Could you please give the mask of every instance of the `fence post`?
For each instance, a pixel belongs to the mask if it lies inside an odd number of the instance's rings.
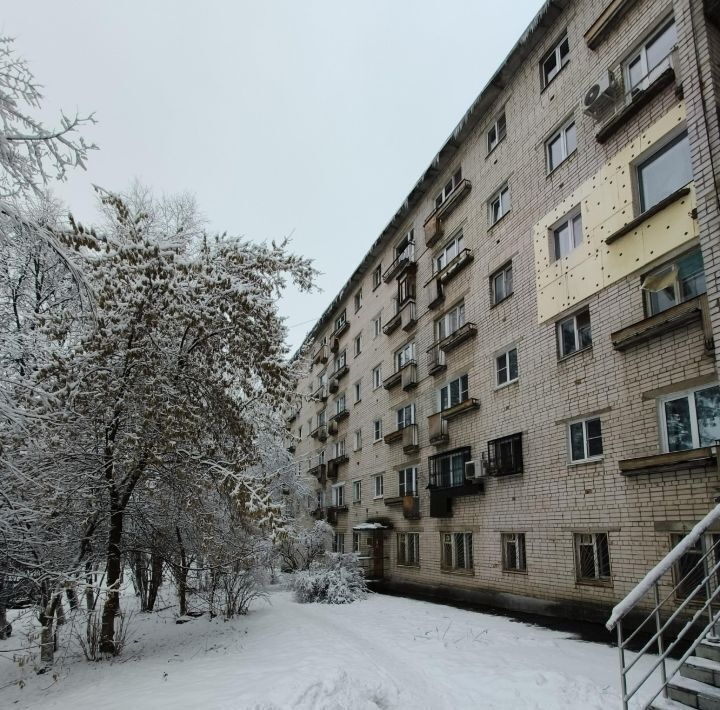
[[[622,630],[622,620],[618,620],[616,627],[617,629],[617,642],[619,653],[620,675],[622,702],[623,710],[628,710],[628,702],[626,698],[627,692],[627,683],[625,673],[625,663]]]
[[[657,581],[653,585],[654,592],[655,610],[655,614],[657,633],[657,637],[658,653],[662,660],[660,668],[663,685],[662,691],[663,697],[668,698],[667,684],[666,663],[663,654],[664,650],[663,646],[662,627],[660,615],[659,587]]]

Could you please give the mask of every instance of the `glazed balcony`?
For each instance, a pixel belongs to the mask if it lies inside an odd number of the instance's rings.
[[[455,188],[448,196],[443,203],[432,211],[424,223],[425,242],[428,247],[433,246],[444,233],[444,220],[455,210],[470,191],[472,186],[469,180],[465,179],[459,182]]]
[[[383,274],[383,280],[386,284],[393,279],[401,276],[407,273],[413,272],[417,269],[417,265],[415,261],[415,247],[414,243],[410,243],[405,248],[395,259]]]
[[[428,374],[435,375],[442,373],[446,368],[446,361],[445,352],[440,348],[439,343],[435,343],[427,352],[428,360]]]

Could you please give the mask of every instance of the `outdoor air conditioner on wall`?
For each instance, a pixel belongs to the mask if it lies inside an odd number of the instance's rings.
[[[475,480],[487,477],[487,471],[486,460],[484,459],[473,460],[466,462],[464,471],[466,480]]]
[[[584,100],[584,109],[586,113],[596,118],[601,115],[610,107],[614,104],[616,99],[618,86],[611,71],[608,71],[600,77],[600,79],[587,90]]]

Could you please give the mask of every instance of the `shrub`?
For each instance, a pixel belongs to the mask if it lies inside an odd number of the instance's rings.
[[[303,603],[311,603],[315,602],[333,604],[349,603],[366,597],[367,591],[367,585],[362,572],[358,565],[356,556],[352,554],[328,554],[323,559],[314,561],[308,570],[297,572],[293,578],[293,585],[296,601]]]

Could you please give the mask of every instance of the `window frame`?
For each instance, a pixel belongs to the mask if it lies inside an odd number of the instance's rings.
[[[589,305],[582,308],[556,322],[556,341],[558,353],[558,359],[562,360],[578,354],[587,350],[591,350],[593,346],[592,335],[592,324]],[[562,325],[572,321],[574,343],[575,345],[574,349],[565,351]],[[581,330],[578,326],[578,318],[587,314],[587,331],[589,334],[589,342],[581,346]]]
[[[382,316],[383,315],[379,314],[372,320],[373,324],[373,339],[375,339],[382,335]]]
[[[372,281],[373,291],[379,287],[382,283],[382,265],[380,262],[375,268],[372,273]]]
[[[598,415],[594,415],[568,422],[566,429],[567,435],[568,459],[570,464],[579,464],[598,461],[604,458],[604,448],[602,428],[602,418]],[[582,458],[574,458],[572,433],[573,427],[582,426],[583,444],[583,454]],[[594,422],[598,422],[599,426],[599,436],[590,437],[588,433],[588,424]],[[600,453],[590,454],[590,439],[599,439],[601,449]]]
[[[450,179],[435,197],[434,200],[434,206],[435,210],[439,209],[447,200],[449,197],[463,180],[462,173],[462,166],[459,166],[452,174]]]
[[[643,275],[641,283],[645,313],[646,317],[652,317],[699,296],[707,292],[707,284],[705,274],[704,263],[701,250],[699,246],[683,253]],[[652,298],[652,294],[660,292],[648,290],[644,286],[648,279],[659,276],[665,272],[675,270],[672,284],[675,302],[665,308],[654,310]],[[692,275],[695,279],[702,272],[703,289],[695,294],[686,297],[682,292],[682,282],[679,276],[677,265],[697,253],[699,255],[702,266],[702,271]]]
[[[404,344],[401,348],[396,349],[393,356],[395,367],[395,371],[398,372],[408,365],[416,361],[416,353],[415,342],[414,340]]]
[[[487,156],[494,151],[506,137],[507,133],[507,122],[505,109],[503,108],[486,132],[486,136]],[[491,140],[491,133],[494,133],[494,138]]]
[[[355,337],[353,343],[354,357],[358,357],[362,352],[362,333],[358,333]]]
[[[415,403],[411,402],[395,409],[396,421],[398,431],[402,430],[416,423],[416,412]],[[409,411],[409,421],[407,417]],[[402,426],[400,425],[402,420]]]
[[[443,412],[465,402],[469,399],[469,378],[468,373],[464,373],[454,378],[438,389],[438,412]],[[457,387],[459,399],[453,403],[452,398],[452,386],[458,383]],[[446,392],[447,405],[443,407],[443,393]]]
[[[474,569],[474,556],[473,535],[472,531],[452,532],[444,531],[440,533],[441,551],[440,557],[442,570],[456,572],[458,571],[472,573]],[[458,543],[461,537],[463,541],[462,548],[462,564],[459,564],[460,551]],[[450,550],[449,562],[447,554],[448,546]]]
[[[641,216],[694,180],[691,157],[689,137],[687,127],[683,127],[680,131],[667,135],[632,163],[635,192],[639,212],[638,216]],[[643,183],[642,170],[661,156],[682,142],[686,141],[687,149],[687,165],[690,170],[690,176],[687,182],[678,185],[669,192],[650,204],[646,204],[646,200]]]
[[[413,567],[420,567],[419,542],[419,533],[415,532],[398,532],[396,539],[396,563],[398,566]],[[413,540],[412,544],[409,540]]]
[[[573,115],[560,126],[545,142],[546,174],[550,174],[571,157],[577,150],[577,121]],[[551,146],[560,140],[560,160],[555,164],[552,163],[552,155]],[[574,145],[571,150],[568,147],[568,129],[574,128]]]
[[[526,532],[501,532],[501,547],[502,569],[505,572],[520,573],[527,574],[527,559],[526,536]],[[512,545],[515,548],[514,555],[516,563],[514,565],[510,564],[510,557],[508,547]]]
[[[511,259],[490,274],[491,301],[493,306],[498,305],[514,294],[513,271],[513,265]],[[498,292],[496,284],[499,277],[502,277],[504,294],[502,298],[497,297]],[[509,276],[510,290],[507,290],[508,278],[508,272]]]
[[[347,316],[346,309],[342,309],[344,310],[335,318],[334,323],[334,331],[336,331],[343,327],[347,321]]]
[[[379,366],[374,367],[372,371],[373,385],[373,392],[381,387],[382,387],[382,365],[377,365]]]
[[[493,476],[498,478],[507,476],[520,475],[524,474],[524,465],[523,436],[521,431],[516,433],[493,439],[488,441],[487,446],[487,455],[488,469]],[[505,448],[499,448],[509,446],[510,467],[506,466],[500,469],[497,462],[507,458],[506,454],[508,453]]]
[[[700,448],[704,448],[700,439],[695,393],[700,391],[709,389],[720,386],[719,382],[716,381],[681,390],[657,398],[658,414],[661,431],[661,445],[663,453],[671,453],[677,451],[689,451]],[[667,423],[667,414],[664,404],[684,398],[693,404],[689,406],[690,424],[690,430],[693,446],[688,449],[683,448],[670,450]],[[713,446],[713,443],[706,446]]]
[[[398,494],[400,497],[409,496],[418,497],[418,475],[417,466],[409,466],[398,470]],[[408,477],[410,481],[410,492],[408,492]]]
[[[381,418],[373,420],[373,443],[379,442],[383,440],[383,420]]]
[[[465,242],[463,230],[461,229],[456,232],[443,246],[440,250],[437,251],[433,257],[433,276],[437,275],[465,249],[464,242]]]
[[[331,499],[333,507],[341,507],[345,505],[345,483],[343,482],[341,483],[337,483],[332,485],[331,490]]]
[[[598,584],[607,585],[612,583],[612,569],[609,540],[609,535],[607,531],[600,532],[573,532],[573,540],[574,556],[575,560],[576,582],[580,584]],[[593,576],[583,576],[581,556],[581,548],[592,544],[593,558]],[[598,542],[604,538],[604,543],[607,550],[607,575],[602,575],[601,549],[599,551]],[[582,540],[588,536],[592,539],[588,542]]]
[[[458,302],[446,311],[434,321],[434,326],[435,342],[439,342],[455,333],[466,324],[465,304],[464,299]],[[449,330],[454,318],[455,328]],[[442,335],[440,331],[445,331]]]
[[[670,57],[677,46],[677,24],[672,14],[663,19],[652,31],[647,34],[640,44],[622,63],[622,69],[624,84],[627,89],[626,93],[633,97],[638,93],[648,88],[659,75],[651,78],[651,73],[658,69]],[[675,25],[675,41],[669,52],[661,58],[659,62],[651,69],[648,68],[647,48],[660,38],[671,25]],[[642,75],[634,85],[630,72],[631,66],[640,60]]]
[[[507,386],[519,381],[519,361],[517,344],[508,347],[505,351],[499,353],[494,356],[495,384],[495,389],[499,389]],[[501,368],[498,367],[500,358],[505,358],[505,363],[504,368],[507,373],[507,379],[501,382],[500,377]],[[511,373],[511,361],[510,354],[515,351],[515,366],[516,374],[514,378],[510,377]]]
[[[551,84],[568,64],[570,60],[570,49],[568,33],[566,29],[548,52],[545,53],[540,63],[541,86],[543,90]],[[551,58],[555,59],[557,68],[551,75],[546,69],[546,65]],[[567,43],[567,50],[564,56],[561,51],[563,43]]]
[[[360,503],[362,499],[362,479],[354,479],[352,482],[352,503]]]
[[[384,498],[384,473],[378,474],[373,474],[373,500],[376,500]]]
[[[334,553],[338,553],[343,554],[345,546],[345,532],[335,532],[333,536],[332,550]]]
[[[491,228],[502,220],[512,209],[510,198],[509,184],[506,182],[488,199],[488,217]],[[493,204],[498,203],[498,217],[495,216],[496,211]],[[503,198],[506,193],[507,197],[506,204],[506,209],[503,208],[505,204]]]
[[[362,380],[359,380],[354,383],[353,387],[354,395],[354,404],[359,404],[362,400],[362,394],[361,390]]]
[[[353,434],[353,451],[357,452],[362,450],[362,428],[355,430]]]
[[[549,233],[549,248],[551,259],[553,263],[567,257],[582,245],[584,241],[583,230],[583,223],[581,207],[578,205],[550,228]],[[563,253],[558,232],[567,226],[569,238],[573,245],[568,250]],[[579,231],[579,240],[577,240]]]
[[[461,447],[428,457],[429,479],[428,488],[448,489],[464,485],[465,481],[465,464],[472,460],[471,447]],[[461,465],[455,465],[457,459]],[[443,464],[447,461],[447,465]]]

